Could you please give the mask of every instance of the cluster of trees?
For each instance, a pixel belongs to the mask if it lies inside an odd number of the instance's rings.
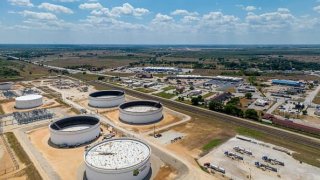
[[[222,65],[226,68],[224,69],[235,70],[244,70],[244,73],[257,76],[261,74],[257,72],[246,72],[245,70],[249,68],[258,68],[261,70],[290,70],[293,68],[297,70],[320,70],[320,63],[314,62],[306,62],[293,60],[289,60],[282,57],[265,59],[253,57],[246,60],[242,59],[234,60],[230,60],[222,58],[218,58],[218,65]]]
[[[103,67],[96,67],[88,64],[85,64],[81,65],[76,65],[70,66],[66,66],[67,69],[84,69],[92,71],[99,71],[103,70]]]
[[[20,74],[17,70],[7,67],[3,66],[1,67],[0,68],[0,76],[3,77],[9,77],[20,76]]]
[[[200,104],[200,102],[204,102],[204,100],[202,96],[200,95],[196,97],[192,97],[191,100],[191,104],[196,106]]]
[[[137,66],[145,66],[145,64],[150,64],[156,66],[172,66],[172,67],[180,65],[185,66],[191,66],[192,68],[199,69],[214,69],[217,67],[213,64],[206,64],[202,62],[204,60],[198,61],[171,61],[163,60],[159,61],[154,58],[150,58],[149,60],[142,61],[130,63],[129,65],[130,67]]]
[[[240,103],[240,100],[237,96],[236,98],[233,98],[225,105],[222,103],[218,101],[213,101],[209,102],[208,108],[213,111],[215,111],[224,113],[235,116],[240,117],[244,117],[249,119],[258,120],[259,120],[259,116],[257,111],[253,109],[248,109],[244,111],[238,107]]]

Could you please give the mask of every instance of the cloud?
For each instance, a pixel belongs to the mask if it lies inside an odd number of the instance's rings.
[[[178,9],[176,10],[172,12],[171,11],[171,15],[175,15],[188,16],[196,16],[200,14],[196,12],[190,12],[186,10],[180,9]]]
[[[72,13],[74,12],[70,9],[66,7],[59,5],[52,4],[48,3],[43,3],[37,7],[41,9],[46,9],[46,10],[58,13],[74,14]]]
[[[253,28],[261,28],[261,30],[265,30],[269,31],[270,30],[274,30],[283,29],[294,24],[296,22],[297,18],[291,14],[289,10],[285,8],[278,8],[278,10],[274,12],[265,13],[258,15],[255,14],[251,12],[248,13],[246,17],[246,22]]]
[[[280,12],[285,13],[289,13],[291,11],[289,9],[285,8],[278,8],[277,11]]]
[[[56,1],[63,2],[75,2],[80,0],[58,0]]]
[[[255,11],[257,8],[254,6],[248,6],[244,8],[244,10],[249,11]]]
[[[104,7],[99,3],[82,3],[84,4],[80,4],[79,7],[81,9],[93,9],[91,10],[97,9],[101,9]]]
[[[121,6],[113,7],[110,11],[108,8],[104,8],[98,9],[92,11],[91,14],[95,16],[103,16],[103,15],[108,17],[112,17],[116,18],[117,17],[122,17],[120,16],[124,15],[128,16],[131,15],[135,17],[140,17],[148,13],[149,13],[149,11],[148,9],[140,8],[135,8],[131,5],[129,3],[125,3]]]
[[[158,13],[152,21],[152,23],[156,24],[163,23],[172,22],[173,20],[174,19],[170,16],[159,13]]]
[[[186,23],[191,23],[197,21],[201,20],[200,19],[199,17],[193,16],[184,16],[181,20],[181,22]]]
[[[140,8],[135,8],[131,5],[129,3],[125,3],[121,6],[117,7],[113,7],[110,12],[112,15],[117,16],[126,15],[141,16],[150,12],[149,11],[148,9]]]
[[[25,17],[32,19],[45,20],[57,20],[57,19],[56,15],[52,14],[52,13],[36,12],[25,10],[19,13],[21,14]]]
[[[12,5],[20,6],[24,6],[33,7],[34,5],[29,1],[31,0],[8,0],[8,2]]]
[[[319,13],[320,13],[320,5],[315,7],[314,6],[313,10]]]

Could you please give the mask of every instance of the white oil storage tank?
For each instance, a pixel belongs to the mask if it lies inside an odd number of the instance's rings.
[[[50,133],[50,141],[54,144],[60,146],[71,146],[84,144],[90,142],[94,140],[100,136],[100,120],[96,117],[92,116],[88,116],[80,115],[78,116],[73,116],[60,119],[51,123],[50,123],[49,127]]]
[[[85,175],[88,180],[143,180],[149,174],[151,165],[150,160],[151,152],[151,148],[147,144],[142,141],[137,139],[127,138],[115,138],[113,139],[105,140],[87,149],[84,155],[85,166]]]
[[[156,101],[144,100],[141,100],[137,101],[132,101],[124,103],[119,106],[119,118],[122,122],[130,124],[150,124],[161,121],[163,118],[163,107],[161,103]]]
[[[89,95],[89,106],[99,108],[107,108],[119,106],[121,104],[125,102],[125,95],[124,91],[116,90],[107,90],[105,91],[100,91],[94,92]]]
[[[13,84],[13,82],[0,82],[0,90],[10,90]]]
[[[43,103],[43,97],[42,95],[32,94],[33,95],[28,95],[17,97],[15,100],[15,108],[20,109],[28,109],[37,107],[42,105]]]

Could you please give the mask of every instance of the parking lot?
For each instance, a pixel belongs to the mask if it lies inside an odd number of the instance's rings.
[[[313,180],[320,179],[319,173],[320,169],[316,167],[307,164],[301,163],[293,158],[290,154],[290,150],[286,150],[280,147],[277,147],[271,144],[266,143],[259,141],[253,139],[245,138],[247,140],[242,140],[235,137],[218,147],[214,149],[209,153],[203,157],[199,159],[199,162],[202,166],[205,163],[210,163],[216,166],[223,168],[225,171],[226,176],[232,179],[250,179],[250,175],[252,179],[288,179],[292,180],[294,179]],[[280,165],[276,165],[266,161],[262,160],[263,155],[269,157],[267,158],[275,159],[284,163],[284,166]],[[277,172],[272,171],[265,168],[257,168],[254,164],[258,162],[273,168],[276,168]],[[233,149],[237,146],[246,150],[252,152],[252,155],[242,154]],[[225,155],[225,151],[231,152],[243,158],[243,160],[239,160],[236,158],[231,158]],[[287,151],[282,153],[282,150]]]

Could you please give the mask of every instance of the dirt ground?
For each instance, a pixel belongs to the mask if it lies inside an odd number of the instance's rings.
[[[231,129],[230,131],[226,131],[218,126],[212,126],[206,125],[208,124],[203,121],[199,121],[193,120],[193,121],[177,126],[173,127],[172,130],[186,134],[186,136],[179,142],[181,142],[181,146],[185,147],[190,151],[201,148],[204,145],[211,140],[219,138],[220,139],[225,139],[234,136],[235,132],[234,133]]]
[[[78,148],[62,149],[56,148],[48,144],[48,141],[50,137],[49,129],[45,126],[45,127],[38,128],[31,131],[28,134],[30,140],[33,145],[37,149],[41,152],[43,156],[57,173],[60,177],[64,177],[61,179],[76,179],[77,177],[78,170],[81,165],[82,161],[83,163],[84,146],[76,147]],[[102,132],[106,132],[106,130],[102,125],[101,127],[105,130]]]
[[[116,108],[116,110],[107,111],[107,112],[101,114],[106,117],[113,121],[116,124],[128,130],[131,130],[136,132],[143,133],[150,131],[152,131],[154,127],[155,124],[156,128],[160,128],[170,124],[173,123],[180,121],[182,119],[165,110],[163,111],[164,115],[164,117],[161,121],[154,124],[146,125],[130,125],[123,123],[119,120],[119,112]]]
[[[177,175],[174,169],[170,166],[165,165],[163,166],[162,166],[154,179],[155,180],[171,180],[175,179],[176,175]]]
[[[15,112],[24,112],[33,110],[37,109],[50,108],[56,107],[61,105],[53,99],[49,99],[45,97],[43,97],[43,105],[39,107],[28,109],[16,109],[15,106],[15,102],[14,100],[4,103],[0,104],[5,114],[9,114]]]
[[[5,147],[4,143],[1,137],[0,140],[0,178],[1,180],[1,176],[2,172],[10,168],[13,168],[14,164],[6,148]]]

